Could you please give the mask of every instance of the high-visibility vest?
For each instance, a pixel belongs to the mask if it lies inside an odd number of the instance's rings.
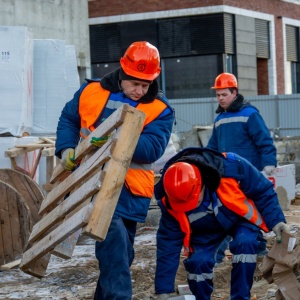
[[[110,91],[104,89],[99,82],[90,82],[83,90],[80,96],[79,105],[79,113],[81,120],[81,132],[90,132],[95,129],[94,125],[105,107],[109,101]],[[131,162],[125,180],[125,184],[134,195],[150,198],[153,196],[154,188],[154,177],[153,164],[138,164]],[[145,113],[146,117],[143,126],[143,128],[159,116],[167,106],[164,102],[158,99],[154,99],[151,103],[139,103],[136,108],[137,109]],[[85,133],[83,137],[88,136]]]

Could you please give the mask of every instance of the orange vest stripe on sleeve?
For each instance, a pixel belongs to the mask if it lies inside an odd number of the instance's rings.
[[[246,197],[244,193],[240,190],[238,182],[232,178],[221,178],[220,184],[217,190],[217,194],[221,201],[223,205],[227,207],[227,208],[248,220],[262,229],[266,232],[269,231],[262,217],[255,206],[254,202]]]

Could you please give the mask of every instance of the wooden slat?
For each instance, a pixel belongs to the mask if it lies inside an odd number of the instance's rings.
[[[101,241],[105,239],[120,193],[125,180],[126,174],[140,135],[144,122],[145,114],[135,109],[130,113],[126,114],[124,121],[121,127],[117,129],[116,138],[117,142],[112,152],[112,158],[105,164],[106,175],[103,181],[101,190],[99,192],[95,200],[95,206],[87,227],[85,229],[85,233],[95,239]]]
[[[24,144],[16,145],[13,147],[18,148],[33,148],[35,147],[37,149],[50,147],[54,147],[53,146],[52,142],[51,144]]]
[[[34,262],[41,258],[50,251],[58,244],[67,238],[71,234],[86,225],[88,221],[94,205],[90,203],[64,222],[49,234],[34,245],[28,250],[24,253],[21,261],[20,268],[25,272],[27,271],[29,266]]]
[[[5,264],[1,266],[0,265],[0,270],[5,271],[5,270],[9,270],[15,267],[19,266],[20,262],[21,264],[21,259],[17,259],[19,260],[16,260],[12,262]]]
[[[54,225],[61,221],[65,216],[78,206],[82,204],[85,200],[93,195],[100,189],[101,185],[101,181],[103,180],[104,173],[103,171],[98,173],[81,186],[72,194],[62,202],[50,212],[43,217],[39,222],[34,225],[31,234],[29,238],[29,242],[31,243],[35,242],[39,238],[43,237],[47,230],[48,230]]]
[[[41,215],[38,213],[42,202],[44,198],[43,194],[37,183],[28,176],[18,171],[10,169],[0,169],[0,181],[4,182],[8,184],[17,190],[21,195],[29,209],[32,219],[32,226],[41,219]]]
[[[19,156],[24,154],[38,149],[39,148],[39,144],[43,144],[45,142],[41,140],[38,140],[32,147],[20,148],[14,147],[9,149],[5,151],[5,157],[14,157]]]
[[[90,142],[91,142],[92,137],[100,137],[105,136],[109,134],[114,130],[120,126],[124,121],[125,116],[128,112],[132,111],[132,107],[127,104],[125,104],[119,108],[108,118],[98,127],[94,130],[92,135],[90,135],[82,142],[76,147],[75,152],[75,163],[79,162],[85,155],[95,148]],[[53,183],[57,182],[66,171],[63,168],[59,162],[54,169],[50,182]]]
[[[47,269],[51,256],[51,255],[52,254],[48,253],[43,256],[43,257],[28,264],[26,270],[21,270],[28,274],[34,276],[38,278],[41,278],[45,276]],[[22,263],[22,260],[21,261]]]
[[[20,194],[11,186],[1,181],[0,182],[0,224],[1,230],[0,251],[0,263],[3,264],[11,262],[18,258],[23,252],[26,246],[28,240],[29,234],[29,215],[30,213],[24,202],[24,201]]]
[[[44,156],[48,157],[50,156],[54,156],[55,152],[55,147],[50,147],[45,149],[44,150],[43,148],[42,153],[43,158]]]
[[[62,199],[66,195],[81,182],[98,169],[100,165],[104,163],[109,160],[111,151],[110,147],[113,143],[108,142],[98,150],[89,160],[85,162],[76,170],[67,177],[67,178],[51,191],[49,193],[42,203],[39,214],[44,214]]]

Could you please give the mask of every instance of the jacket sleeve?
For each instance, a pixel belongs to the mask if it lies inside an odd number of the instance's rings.
[[[208,142],[207,147],[208,148],[215,150],[219,151],[218,150],[218,144],[217,133],[215,127],[215,125],[213,125],[212,135],[211,136]]]
[[[161,114],[160,116],[145,126],[141,134],[136,147],[132,160],[133,162],[141,164],[147,164],[152,163],[159,159],[163,154],[166,148],[171,136],[172,128],[174,120],[174,114],[170,107],[167,107]]]
[[[263,119],[259,113],[252,113],[249,118],[248,123],[248,130],[250,138],[252,139],[257,148],[259,153],[261,170],[266,166],[271,165],[277,166],[276,152],[276,148],[274,145],[273,140],[267,127]]]
[[[80,118],[78,110],[80,91],[78,90],[74,95],[73,99],[66,103],[63,109],[60,117],[58,123],[56,135],[57,134],[55,155],[61,159],[61,151],[66,148],[74,148],[77,146],[80,139]]]
[[[278,201],[278,197],[272,182],[270,181],[245,159],[238,157],[242,165],[242,173],[243,175],[240,181],[240,187],[246,196],[254,201],[257,208],[261,214],[269,230],[271,230],[277,223],[282,222],[286,222],[284,215]]]
[[[184,235],[181,231],[179,224],[167,211],[159,200],[159,205],[161,206],[162,214],[159,226],[157,233],[157,256],[155,278],[155,291],[157,294],[170,293],[174,292],[174,287],[175,279],[180,260],[180,253],[183,245],[183,241]]]

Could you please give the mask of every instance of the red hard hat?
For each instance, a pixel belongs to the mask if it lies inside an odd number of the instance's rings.
[[[173,210],[177,211],[181,211],[185,212],[193,209],[197,207],[199,200],[201,190],[202,186],[202,180],[200,170],[195,166],[191,164],[183,162],[177,162],[170,166],[165,173],[163,180],[164,188],[168,197],[171,206]]]
[[[139,42],[135,42],[130,45],[126,51],[124,55],[120,60],[121,67],[126,74],[133,77],[144,80],[153,80],[159,76],[161,70],[160,65],[160,58],[159,53],[156,47],[149,43],[144,41]]]
[[[219,89],[234,88],[238,88],[237,80],[235,76],[233,74],[229,73],[221,73],[221,74],[217,76],[215,80],[215,85],[210,89]]]

